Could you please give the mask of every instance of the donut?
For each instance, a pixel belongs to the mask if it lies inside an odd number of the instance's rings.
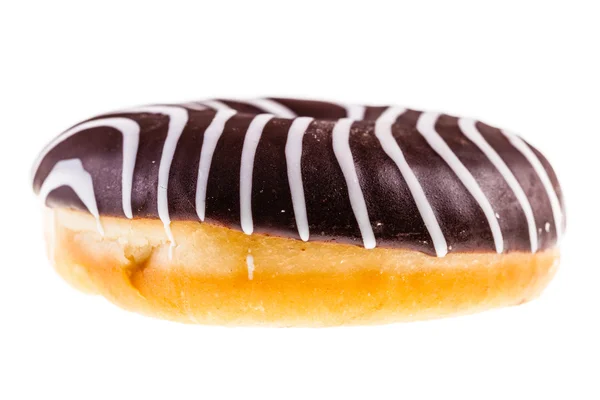
[[[52,140],[35,160],[32,173],[32,186],[42,203],[48,257],[59,274],[80,291],[101,295],[124,309],[179,322],[222,325],[323,326],[379,324],[466,314],[501,306],[518,305],[538,296],[554,275],[559,261],[559,243],[565,229],[564,202],[556,174],[544,156],[516,134],[475,120],[393,106],[363,106],[311,100],[266,98],[249,100],[210,100],[146,106],[102,114],[77,124]]]

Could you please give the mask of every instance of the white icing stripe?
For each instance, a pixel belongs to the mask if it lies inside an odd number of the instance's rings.
[[[246,258],[247,267],[248,275],[248,279],[251,280],[253,279],[253,275],[255,267],[254,263],[254,259],[252,255],[248,254]]]
[[[307,117],[299,117],[294,120],[289,129],[285,150],[288,178],[296,223],[298,229],[299,235],[303,241],[308,241],[309,237],[309,229],[301,169],[302,143],[304,135],[313,118]]]
[[[491,230],[497,253],[502,253],[504,248],[502,233],[494,211],[491,205],[475,179],[437,132],[434,126],[440,114],[429,112],[422,113],[417,122],[417,129],[436,153],[447,163],[480,206],[485,215]]]
[[[226,122],[236,113],[233,109],[218,111],[204,133],[198,168],[198,172],[195,203],[196,205],[196,211],[200,220],[204,222],[205,216],[207,183],[212,161],[213,155],[219,139],[223,132]]]
[[[404,114],[407,110],[406,108],[398,106],[390,106],[384,110],[378,118],[377,121],[381,121],[390,122],[394,124],[400,116]]]
[[[459,118],[458,124],[463,134],[473,142],[487,157],[500,173],[503,177],[515,195],[524,212],[527,221],[532,254],[536,252],[538,248],[538,238],[536,228],[536,224],[532,208],[526,195],[518,181],[504,161],[499,155],[485,139],[478,130],[476,126],[476,121],[464,118]]]
[[[295,118],[296,114],[287,107],[280,103],[270,99],[264,98],[260,99],[236,100],[236,101],[248,104],[253,106],[267,113],[272,114],[278,117],[285,118]]]
[[[253,169],[256,150],[265,125],[275,116],[268,114],[260,114],[253,118],[247,130],[244,140],[241,157],[240,178],[240,213],[241,225],[243,232],[249,235],[253,233],[253,223],[251,199]]]
[[[221,101],[217,100],[206,100],[197,102],[199,104],[204,105],[218,111],[221,110],[231,110],[232,108],[226,104]]]
[[[48,153],[60,143],[66,140],[76,134],[85,130],[100,127],[109,127],[118,130],[122,135],[123,140],[122,149],[123,156],[122,173],[122,205],[123,211],[127,218],[132,218],[131,196],[133,181],[133,175],[138,148],[140,128],[136,122],[130,119],[119,117],[113,118],[106,118],[89,121],[76,126],[66,131],[51,142],[44,149],[35,162],[32,172],[32,181],[42,161]]]
[[[386,153],[396,164],[408,187],[431,238],[437,256],[442,257],[446,255],[448,251],[447,243],[444,235],[440,227],[434,212],[415,174],[407,162],[401,149],[398,143],[392,134],[392,126],[398,117],[404,113],[407,109],[399,107],[390,107],[382,113],[375,123],[375,133],[380,142],[383,149]]]
[[[187,108],[198,111],[203,111],[207,109],[208,107],[204,105],[197,102],[187,102],[189,103],[184,103],[181,105]]]
[[[502,131],[511,143],[528,161],[532,166],[534,170],[539,177],[544,187],[550,201],[552,211],[554,220],[557,239],[558,242],[562,235],[562,211],[559,199],[551,181],[545,169],[539,159],[531,149],[520,137],[513,133],[506,131]]]
[[[159,217],[163,223],[166,233],[171,245],[169,249],[169,257],[172,257],[172,250],[176,243],[170,228],[170,219],[168,205],[168,184],[170,169],[178,141],[188,121],[188,112],[185,108],[172,106],[150,106],[131,109],[123,111],[125,113],[150,113],[163,114],[169,116],[169,123],[167,132],[167,136],[164,142],[159,167],[157,193],[157,208]]]
[[[68,159],[57,162],[46,178],[41,187],[39,195],[44,206],[48,196],[53,190],[63,186],[69,186],[76,194],[96,220],[97,228],[101,235],[105,235],[100,220],[91,175],[84,169],[80,159]]]
[[[367,208],[359,182],[349,144],[349,136],[353,120],[348,118],[342,118],[334,125],[332,136],[333,148],[335,155],[343,173],[347,186],[351,205],[361,233],[363,240],[364,248],[369,249],[376,247],[376,242],[368,214]]]
[[[347,118],[353,119],[356,120],[363,120],[365,115],[366,107],[362,105],[350,104],[348,104],[343,106],[346,110],[346,114]]]

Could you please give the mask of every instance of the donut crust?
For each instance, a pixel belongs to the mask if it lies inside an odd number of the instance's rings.
[[[312,326],[367,325],[426,319],[471,313],[497,307],[521,304],[538,296],[554,275],[560,256],[556,248],[535,253],[515,252],[505,254],[485,253],[451,253],[440,259],[416,251],[382,248],[367,250],[361,247],[336,243],[308,242],[259,234],[248,235],[229,228],[193,221],[173,221],[171,228],[177,244],[169,257],[169,246],[162,223],[158,220],[102,217],[104,236],[99,235],[94,217],[83,212],[57,208],[44,211],[48,254],[57,272],[70,284],[85,292],[101,295],[122,308],[155,317],[182,322],[219,325]]]

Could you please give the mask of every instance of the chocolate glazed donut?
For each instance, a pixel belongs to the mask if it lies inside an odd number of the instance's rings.
[[[372,107],[290,99],[260,99],[256,100],[212,100],[170,105],[156,105],[109,113],[82,122],[57,137],[42,151],[33,168],[33,186],[47,207],[93,215],[100,235],[108,216],[130,224],[140,220],[161,220],[168,246],[169,261],[181,250],[170,226],[180,221],[214,227],[228,232],[316,245],[323,243],[346,249],[348,245],[361,246],[364,253],[376,248],[423,253],[428,256],[448,257],[452,254],[537,254],[555,249],[564,229],[563,197],[555,174],[544,156],[517,135],[474,120],[398,107]],[[247,265],[249,275],[255,261],[248,256]]]

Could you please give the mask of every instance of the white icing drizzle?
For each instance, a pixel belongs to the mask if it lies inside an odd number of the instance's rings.
[[[260,99],[236,100],[236,101],[248,104],[260,109],[265,112],[281,118],[294,118],[298,115],[291,110],[287,107],[280,103],[270,99],[262,98]]]
[[[253,169],[256,150],[265,125],[275,116],[268,114],[258,114],[251,122],[247,130],[244,140],[241,157],[240,178],[240,215],[241,225],[243,232],[249,235],[253,233],[253,222],[251,201]]]
[[[248,273],[248,279],[251,280],[253,279],[253,275],[255,267],[254,263],[254,259],[252,255],[250,254],[248,254],[246,258],[247,269]]]
[[[68,159],[57,162],[52,169],[41,186],[39,194],[41,201],[45,205],[48,195],[54,190],[63,186],[69,186],[76,194],[96,220],[97,228],[100,234],[105,235],[101,224],[94,191],[92,177],[84,168],[80,159]]]
[[[231,109],[218,111],[204,133],[198,168],[198,172],[195,203],[196,205],[196,211],[200,220],[204,222],[205,216],[207,183],[212,161],[213,155],[219,139],[223,132],[226,123],[236,112]]]
[[[417,122],[417,129],[436,153],[447,163],[480,206],[485,215],[491,230],[497,253],[502,253],[504,248],[502,233],[498,221],[495,216],[495,212],[492,207],[489,201],[472,175],[441,137],[436,130],[435,126],[440,114],[431,112],[422,113]]]
[[[232,108],[226,104],[221,101],[217,100],[205,100],[197,102],[199,104],[204,105],[218,111],[221,110],[232,110]]]
[[[372,249],[377,245],[369,218],[367,209],[363,194],[360,186],[349,144],[349,136],[353,120],[348,118],[341,118],[335,125],[332,133],[333,149],[338,162],[340,166],[346,182],[348,190],[350,202],[362,236],[365,249]]]
[[[289,129],[285,150],[288,178],[296,223],[298,229],[299,235],[303,241],[309,241],[309,229],[301,169],[302,143],[304,135],[309,125],[314,119],[310,117],[301,117],[294,119]]]
[[[365,115],[366,107],[362,105],[352,104],[347,104],[342,106],[346,109],[346,117],[351,119],[358,120],[363,120]]]
[[[544,187],[550,202],[553,215],[557,239],[559,242],[562,235],[562,211],[558,197],[556,192],[545,169],[539,159],[531,149],[520,137],[513,133],[506,131],[502,131],[511,143],[528,161],[532,166],[534,170],[539,177]]]
[[[392,126],[400,115],[401,115],[407,110],[401,107],[388,107],[377,120],[375,126],[375,133],[380,142],[383,149],[390,158],[395,162],[409,189],[431,238],[437,256],[442,257],[447,254],[448,248],[446,240],[431,205],[428,200],[416,176],[406,160],[400,146],[392,134]]]
[[[168,205],[168,182],[170,169],[178,141],[188,121],[188,112],[185,108],[173,106],[149,106],[125,110],[124,113],[148,113],[163,114],[169,116],[169,123],[167,132],[167,136],[164,142],[159,167],[157,193],[157,208],[159,217],[163,223],[167,237],[170,243],[169,252],[169,259],[171,259],[173,248],[176,244],[170,226],[170,219]]]
[[[133,180],[133,175],[138,148],[140,128],[137,122],[130,119],[119,117],[113,118],[106,118],[89,121],[78,125],[66,131],[48,144],[37,158],[32,171],[32,181],[42,161],[49,152],[60,143],[80,132],[94,128],[101,127],[108,127],[116,129],[121,133],[123,138],[122,151],[123,155],[122,174],[122,205],[123,211],[127,218],[133,218],[132,212],[131,199]]]
[[[208,107],[198,102],[186,102],[188,103],[183,103],[182,106],[183,106],[190,109],[198,111],[203,111],[207,109]]]
[[[490,144],[486,141],[477,128],[475,120],[464,118],[459,118],[458,124],[462,132],[468,138],[482,151],[503,177],[515,195],[524,212],[528,226],[531,249],[532,254],[536,252],[538,248],[538,236],[536,230],[536,224],[532,208],[527,196],[516,178],[504,161]]]

